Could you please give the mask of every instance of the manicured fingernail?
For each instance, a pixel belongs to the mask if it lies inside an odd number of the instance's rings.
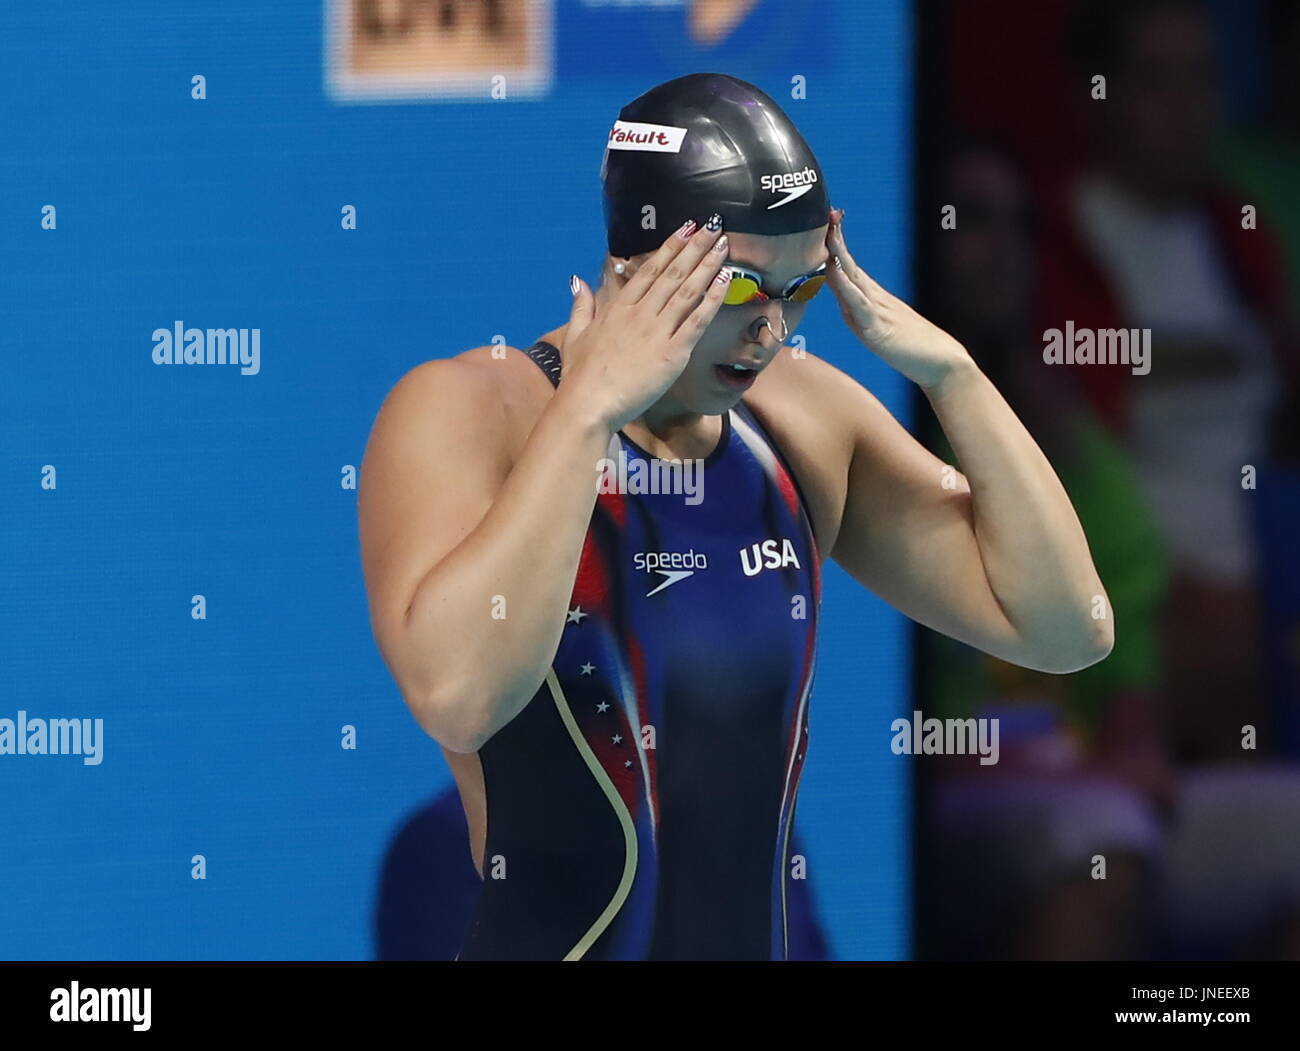
[[[691,219],[685,222],[677,231],[678,236],[684,239],[688,239],[696,228],[696,224],[695,220]]]
[[[719,271],[717,275],[715,275],[714,282],[720,284],[725,284],[730,282],[731,278],[731,271],[729,267],[724,266]]]
[[[712,252],[724,253],[727,249],[728,240],[727,235],[723,234],[714,244],[712,247]]]
[[[722,219],[719,213],[716,212],[711,215],[706,224],[707,229],[715,232],[722,228]]]
[[[834,264],[837,270],[843,271],[843,267],[842,263],[838,255],[834,257]]]
[[[576,274],[572,274],[569,283],[572,295],[576,297],[580,289],[580,284],[578,276]]]

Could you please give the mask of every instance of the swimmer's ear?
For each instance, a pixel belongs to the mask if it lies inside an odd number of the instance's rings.
[[[585,282],[575,274],[570,277],[570,289],[573,294],[573,302],[565,340],[575,337],[591,323],[595,312],[595,296]]]

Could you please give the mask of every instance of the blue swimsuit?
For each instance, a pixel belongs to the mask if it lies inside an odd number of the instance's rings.
[[[600,494],[588,528],[562,637],[545,682],[524,709],[480,749],[487,804],[486,877],[477,910],[459,959],[785,959],[790,830],[806,751],[820,591],[819,557],[805,504],[789,467],[753,413],[741,403],[724,415],[721,440],[702,466],[702,498],[626,484]],[[654,466],[650,456],[620,432],[610,441],[609,460],[631,479]],[[525,351],[556,385],[561,381],[558,349],[541,341]]]

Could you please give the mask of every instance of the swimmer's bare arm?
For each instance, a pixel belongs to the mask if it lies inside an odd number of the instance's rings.
[[[842,304],[855,306],[850,323],[871,349],[922,387],[965,473],[947,466],[917,442],[870,393],[846,375],[820,362],[826,393],[850,453],[845,507],[832,556],[861,582],[916,621],[1012,663],[1046,672],[1067,673],[1092,665],[1109,654],[1115,638],[1111,610],[1073,506],[1049,462],[997,390],[958,343],[878,285],[854,263],[833,223],[827,245],[843,259],[845,270],[831,279]],[[850,279],[865,296],[850,305]]]
[[[610,435],[599,419],[557,395],[544,410],[513,470],[505,462],[506,419],[486,364],[454,360],[427,362],[404,377],[384,402],[367,447],[359,496],[361,542],[374,634],[382,654],[408,706],[424,730],[453,752],[476,751],[492,718],[486,709],[495,701],[531,696],[564,628],[562,609],[575,578],[582,537],[595,500],[593,464],[603,455]]]
[[[509,462],[506,421],[493,361],[436,360],[411,371],[390,393],[375,424],[364,459],[359,500],[361,544],[373,629],[381,652],[416,720],[449,751],[472,753],[518,713],[541,685],[560,640],[587,527],[596,497],[597,469],[614,431],[654,402],[681,372],[695,343],[721,303],[725,287],[712,282],[724,256],[709,252],[717,235],[712,232],[656,254],[595,320],[593,294],[583,285],[565,336],[565,380],[546,406],[514,463]]]

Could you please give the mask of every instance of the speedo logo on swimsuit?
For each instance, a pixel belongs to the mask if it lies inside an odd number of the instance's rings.
[[[786,193],[785,197],[768,206],[767,210],[778,208],[806,194],[819,180],[818,172],[810,167],[806,167],[802,171],[762,175],[760,179],[761,188],[772,193]]]
[[[616,120],[609,134],[608,149],[679,153],[687,128]]]
[[[660,573],[665,578],[645,596],[649,597],[692,575],[698,570],[708,569],[707,557],[702,553],[696,553],[692,549],[684,553],[676,552],[637,552],[633,559],[635,568],[650,573]]]
[[[746,576],[755,576],[765,569],[775,569],[791,566],[797,569],[801,567],[791,540],[783,538],[779,543],[774,539],[769,539],[741,549],[739,553],[742,569]]]

